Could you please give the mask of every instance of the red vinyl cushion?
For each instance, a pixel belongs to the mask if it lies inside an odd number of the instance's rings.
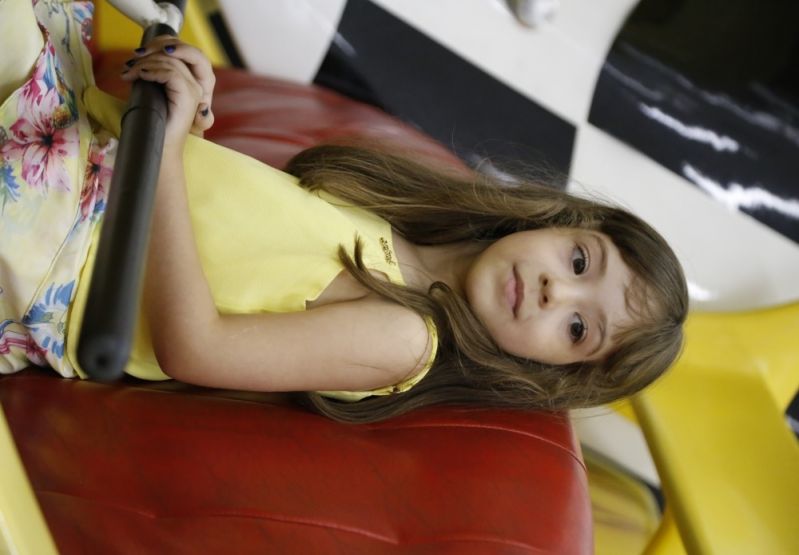
[[[463,167],[461,161],[448,150],[422,133],[371,106],[348,99],[327,89],[254,76],[241,70],[219,68],[215,70],[217,79],[212,109],[215,117],[214,126],[204,134],[207,139],[251,156],[275,167],[282,168],[289,159],[301,150],[323,142],[354,137],[390,144],[403,152],[455,168]],[[112,52],[96,56],[95,73],[98,87],[120,98],[127,98],[130,84],[118,78],[129,53]]]
[[[375,425],[343,425],[289,406],[241,400],[232,393],[216,393],[179,384],[108,384],[60,379],[51,373],[31,370],[0,379],[0,398],[29,477],[61,553],[443,553],[574,554],[592,552],[592,527],[586,474],[577,441],[567,420],[561,416],[513,411],[432,409]],[[217,123],[207,137],[280,167],[297,151],[325,139],[353,134],[387,141],[444,163],[459,164],[447,150],[381,112],[322,89],[258,78],[236,70],[220,70],[214,109]],[[97,81],[106,89],[122,91],[116,76],[125,54],[100,59]]]
[[[151,387],[59,379],[47,374],[29,371],[0,381],[0,398],[31,481],[61,553],[453,553],[562,554],[590,552],[591,537],[586,475],[577,443],[568,423],[558,416],[518,412],[447,409],[426,410],[377,425],[343,425],[295,408],[208,395],[196,388],[166,392]]]

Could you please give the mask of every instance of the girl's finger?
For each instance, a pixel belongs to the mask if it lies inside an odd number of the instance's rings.
[[[192,133],[201,137],[203,136],[203,132],[211,128],[214,122],[214,114],[208,106],[204,104],[200,104],[196,113],[192,128]]]
[[[195,106],[201,101],[203,92],[200,86],[190,74],[186,75],[182,74],[181,70],[170,64],[153,62],[135,66],[121,76],[124,80],[133,81],[137,79],[164,84],[167,90],[167,96],[174,102],[173,93],[179,97],[187,95]],[[184,72],[188,73],[185,67]]]
[[[166,44],[174,44],[179,42],[179,39],[170,35],[159,35],[152,40],[145,46],[135,49],[134,52],[136,56],[142,57],[155,52],[162,50]]]
[[[122,79],[129,81],[140,79],[145,81],[156,82],[164,84],[181,85],[188,90],[192,89],[186,79],[177,72],[172,67],[161,64],[148,64],[134,67],[127,71],[123,72]]]
[[[204,92],[204,101],[210,104],[212,98],[216,80],[210,61],[199,49],[184,43],[171,36],[159,36],[148,44],[144,49],[137,53],[141,58],[158,53],[163,53],[180,60],[184,62],[202,87]]]
[[[164,45],[163,51],[168,55],[184,62],[203,89],[203,101],[210,106],[212,101],[216,78],[210,63],[201,51],[193,47],[183,43],[171,44]]]
[[[204,91],[191,72],[183,62],[163,54],[154,54],[136,61],[133,65],[128,67],[123,73],[124,80],[133,80],[137,78],[141,78],[147,80],[155,80],[151,75],[156,72],[161,76],[165,70],[173,73],[177,76],[190,83],[199,90],[200,97],[204,95]]]
[[[212,112],[209,106],[205,103],[201,103],[198,107],[197,114],[198,118],[205,122],[211,121],[212,123],[214,117]],[[207,126],[210,127],[210,124]]]

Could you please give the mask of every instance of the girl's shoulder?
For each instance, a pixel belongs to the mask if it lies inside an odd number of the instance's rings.
[[[386,385],[391,385],[416,374],[427,366],[437,340],[433,326],[413,310],[382,298],[362,285],[346,270],[342,270],[339,274],[317,298],[306,303],[307,310],[312,311],[338,305],[338,310],[326,309],[333,321],[333,327],[355,339],[359,343],[351,352],[354,356],[357,351],[364,364],[376,364],[390,368],[398,379]],[[341,338],[334,333],[321,340],[339,344]],[[371,270],[374,277],[388,281],[388,277],[380,272]],[[335,351],[334,345],[330,345],[326,350]],[[358,324],[353,325],[353,320],[357,320]],[[375,359],[368,363],[366,359]]]
[[[313,309],[334,303],[360,301],[372,293],[357,281],[346,269],[342,269],[338,274],[321,292],[316,298],[306,301],[306,309]],[[373,270],[371,272],[374,277],[387,281],[389,279],[381,272]]]

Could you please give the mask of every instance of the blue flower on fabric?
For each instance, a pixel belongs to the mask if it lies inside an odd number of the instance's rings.
[[[51,284],[45,293],[42,299],[35,303],[23,318],[22,323],[35,333],[37,342],[40,346],[49,351],[59,358],[64,356],[64,337],[65,325],[64,321],[67,309],[71,300],[75,283],[73,279],[68,283],[61,285]]]
[[[75,20],[81,28],[81,38],[84,44],[88,46],[93,33],[92,24],[92,20],[94,7],[92,2],[73,2],[73,12]]]
[[[0,161],[0,199],[2,199],[2,206],[0,206],[0,211],[5,208],[5,206],[9,201],[16,202],[20,196],[20,186],[15,177],[11,166]]]

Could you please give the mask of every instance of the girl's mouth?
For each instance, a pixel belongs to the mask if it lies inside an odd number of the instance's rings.
[[[514,317],[517,317],[525,295],[524,290],[524,282],[518,274],[516,267],[514,265],[513,272],[515,286],[514,297],[515,295],[515,300],[513,308]]]

